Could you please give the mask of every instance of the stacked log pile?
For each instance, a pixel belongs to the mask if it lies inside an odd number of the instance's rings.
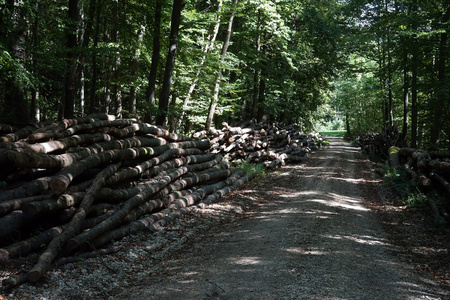
[[[211,142],[206,139],[194,139],[171,133],[166,130],[132,119],[115,120],[110,116],[101,114],[44,124],[32,124],[19,129],[0,123],[0,265],[14,258],[26,256],[32,253],[40,253],[33,269],[2,281],[2,285],[7,288],[29,281],[38,281],[51,266],[57,257],[70,255],[76,251],[85,251],[93,247],[97,248],[111,241],[142,230],[154,232],[187,210],[189,206],[213,202],[223,195],[250,180],[254,176],[231,168],[227,160],[218,152],[209,152]]]
[[[437,222],[442,224],[450,222],[450,218],[446,210],[450,207],[450,151],[426,151],[407,147],[399,148],[393,147],[389,150],[391,159],[390,160],[392,166],[403,168],[414,185],[426,189],[430,189],[432,188],[442,190],[446,200],[438,206],[432,198],[428,198],[428,203]],[[398,160],[396,157],[395,153],[398,153]]]
[[[386,129],[384,133],[366,133],[357,137],[354,142],[371,156],[372,158],[376,156],[388,158],[388,149],[392,146],[402,147],[404,142],[404,141],[401,137],[401,135],[395,127]]]
[[[433,216],[437,223],[441,224],[450,223],[450,218],[447,211],[450,209],[450,151],[427,151],[413,148],[401,147],[402,143],[399,132],[395,130],[388,130],[385,134],[373,133],[367,133],[356,138],[355,142],[372,157],[376,156],[385,158],[390,166],[398,169],[404,172],[411,181],[411,186],[416,187],[424,191],[437,190],[443,194],[444,201],[438,205],[432,198],[428,197],[427,201],[431,209]]]
[[[304,134],[295,129],[293,125],[286,126],[276,123],[258,123],[249,121],[243,124],[239,127],[232,127],[224,122],[222,130],[211,130],[207,132],[203,131],[195,133],[193,137],[200,138],[208,138],[211,142],[211,153],[226,155],[230,161],[246,161],[250,163],[263,163],[268,169],[275,168],[290,163],[296,163],[305,161],[309,153],[320,148],[322,139],[318,134]]]

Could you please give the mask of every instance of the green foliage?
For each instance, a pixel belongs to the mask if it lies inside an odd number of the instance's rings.
[[[250,173],[255,175],[256,176],[262,176],[266,174],[266,172],[265,168],[263,164],[253,164],[246,161],[241,161],[243,162],[238,163],[236,167],[239,169],[241,169],[245,174],[249,174]]]
[[[384,167],[385,172],[385,176],[383,177],[383,181],[386,186],[390,187],[400,195],[402,199],[406,199],[410,195],[411,191],[414,187],[411,181],[407,177],[407,173],[399,169],[392,167]]]
[[[344,130],[335,130],[331,131],[320,131],[320,135],[321,134],[325,136],[338,136],[343,137],[345,136],[347,132]]]
[[[421,192],[420,190],[416,189],[416,191],[409,194],[405,202],[407,206],[407,207],[414,208],[422,208],[427,204],[428,200],[428,196]]]

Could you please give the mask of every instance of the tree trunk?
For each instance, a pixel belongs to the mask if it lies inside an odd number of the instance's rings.
[[[74,118],[74,110],[75,100],[77,92],[76,88],[77,68],[77,55],[76,51],[77,43],[77,35],[76,33],[79,16],[78,6],[79,0],[69,0],[68,8],[68,12],[69,24],[67,24],[68,30],[67,37],[67,71],[65,75],[65,81],[64,88],[65,90],[63,100],[63,118]]]
[[[446,67],[446,57],[448,33],[445,30],[440,37],[439,51],[438,70],[439,91],[436,94],[437,99],[434,101],[434,116],[431,131],[430,137],[430,141],[432,145],[439,146],[440,142],[440,133],[442,128],[445,108],[448,108],[448,95],[446,91],[447,90],[446,73],[445,75]],[[448,7],[443,17],[442,22],[444,24],[448,22],[450,17],[450,7]]]
[[[120,167],[121,163],[116,163],[105,168],[102,172],[98,174],[92,185],[86,193],[80,206],[68,225],[60,235],[53,239],[45,251],[40,257],[38,261],[27,276],[30,281],[35,282],[40,279],[49,268],[54,259],[59,253],[64,243],[70,238],[79,232],[88,210],[94,201],[96,192],[102,187],[106,179]]]
[[[148,86],[146,94],[146,98],[148,102],[149,107],[146,116],[146,120],[152,124],[153,119],[152,112],[155,102],[155,95],[157,74],[160,57],[160,40],[161,32],[160,34],[161,22],[161,18],[162,4],[163,0],[156,0],[155,3],[154,28],[153,37],[152,59],[151,64],[148,80]]]
[[[418,67],[418,53],[417,44],[415,40],[413,40],[412,49],[412,57],[411,66],[412,70],[411,87],[411,139],[410,146],[413,148],[417,148],[418,126],[418,119],[417,96],[417,89]]]
[[[268,50],[267,43],[264,43],[263,48],[263,53],[262,68],[259,80],[261,81],[259,83],[258,104],[257,121],[260,122],[263,120],[264,112],[264,105],[266,100],[265,95],[266,97],[266,80],[268,73]],[[269,39],[269,35],[267,32],[265,35],[265,40],[268,41]]]
[[[406,141],[408,132],[409,120],[409,86],[408,65],[408,53],[407,48],[406,46],[404,51],[403,66],[403,122],[401,138],[402,138],[404,144],[406,145]]]
[[[182,175],[187,173],[187,169],[184,167],[182,167],[164,177],[157,183],[133,197],[127,200],[122,207],[109,218],[101,223],[92,228],[88,231],[86,231],[76,237],[69,240],[68,243],[68,250],[69,252],[89,240],[91,240],[97,237],[103,233],[108,231],[115,227],[122,222],[122,219],[126,217],[130,213],[132,209],[144,203],[148,198],[156,193],[167,185],[174,180]]]
[[[113,90],[113,99],[115,111],[115,116],[118,118],[122,118],[122,112],[123,108],[122,99],[122,88],[120,82],[120,78],[121,58],[118,53],[114,58],[114,62],[113,75],[114,79]],[[112,42],[118,45],[120,40],[119,33],[119,26],[120,21],[119,10],[119,5],[118,0],[115,0],[113,6],[113,22],[114,22],[112,30]]]
[[[215,81],[213,97],[210,103],[208,114],[205,126],[205,130],[209,130],[211,126],[217,104],[218,103],[220,86],[220,82],[222,75],[222,70],[223,69],[219,68]],[[233,8],[231,14],[228,24],[227,33],[222,49],[221,54],[221,61],[224,62],[225,58],[227,52],[232,32],[232,28],[234,17],[236,10],[237,4],[239,0],[234,0],[233,4]]]
[[[181,13],[186,3],[182,0],[174,0],[171,21],[171,26],[169,46],[169,50],[166,62],[164,77],[163,83],[159,99],[159,113],[156,120],[156,124],[161,126],[165,125],[168,109],[172,77],[175,64],[178,42],[178,38],[179,30],[181,19]]]
[[[258,65],[260,62],[261,56],[260,58],[261,46],[261,18],[259,10],[258,12],[258,21],[257,30],[258,32],[256,40],[256,48],[257,54],[253,84],[253,100],[251,109],[251,113],[250,115],[252,119],[256,119],[258,114],[258,101],[260,98],[259,93],[260,95],[260,89],[259,91],[260,86],[259,81],[260,83],[260,68]]]
[[[89,103],[89,113],[91,114],[95,112],[100,112],[100,102],[97,93],[98,70],[97,63],[97,48],[99,40],[100,28],[100,24],[101,10],[100,8],[101,0],[90,0],[95,2],[96,9],[95,16],[95,29],[93,41],[92,62],[92,74],[90,90]]]

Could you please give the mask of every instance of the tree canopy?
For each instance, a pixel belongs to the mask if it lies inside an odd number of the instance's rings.
[[[204,128],[217,127],[224,121],[232,123],[250,119],[297,123],[302,130],[312,130],[331,123],[346,128],[350,135],[371,131],[399,130],[403,144],[418,147],[450,147],[448,60],[448,37],[450,10],[448,1],[388,0],[301,0],[297,1],[277,0],[156,0],[152,1],[84,0],[51,1],[39,0],[0,0],[0,123],[16,124],[67,118],[99,112],[112,114],[118,117],[135,117],[183,133]]]

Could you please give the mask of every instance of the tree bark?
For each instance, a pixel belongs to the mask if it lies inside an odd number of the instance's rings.
[[[95,1],[95,31],[93,41],[93,50],[91,58],[92,60],[92,74],[90,90],[89,111],[90,114],[100,111],[100,102],[97,93],[98,70],[97,61],[97,48],[99,40],[100,29],[101,5],[101,0],[91,0],[93,4]]]
[[[409,78],[408,71],[409,73],[408,62],[408,52],[406,49],[409,47],[405,47],[404,51],[403,64],[403,121],[402,132],[401,136],[403,144],[406,145],[406,141],[408,132],[409,122]],[[403,40],[406,41],[406,39]]]
[[[147,189],[127,200],[121,208],[121,209],[114,213],[111,217],[87,231],[68,241],[67,247],[69,252],[73,250],[86,242],[86,241],[91,240],[110,230],[121,223],[123,218],[124,218],[130,213],[132,209],[141,204],[145,203],[149,197],[153,195],[163,188],[171,182],[182,175],[187,173],[187,168],[182,167],[166,176],[157,183],[151,186]]]
[[[67,24],[68,32],[66,37],[67,41],[67,71],[65,75],[64,93],[63,104],[63,118],[74,118],[74,110],[75,100],[77,92],[76,88],[77,68],[77,58],[78,56],[76,51],[77,43],[77,37],[76,33],[77,27],[77,23],[79,19],[79,15],[78,6],[79,0],[69,0],[68,7],[68,13],[69,23]]]
[[[412,54],[411,61],[411,138],[410,147],[417,148],[417,142],[418,134],[417,136],[418,122],[417,94],[418,65],[418,44],[415,36],[413,36],[411,40],[412,47],[411,54]],[[411,11],[413,13],[417,12],[417,0],[412,0]],[[418,29],[414,21],[412,24],[413,30]]]
[[[45,251],[40,257],[38,261],[30,271],[27,276],[30,281],[35,282],[40,279],[49,268],[54,259],[59,253],[64,243],[70,238],[81,230],[82,223],[86,217],[87,211],[94,201],[96,192],[103,186],[106,179],[116,171],[120,167],[121,163],[115,163],[117,164],[110,165],[97,175],[92,185],[84,196],[82,203],[68,225],[61,234],[54,238]]]
[[[154,28],[153,39],[152,58],[148,80],[147,97],[149,108],[146,116],[146,120],[151,123],[153,118],[152,113],[155,101],[155,95],[157,74],[160,57],[160,40],[161,32],[160,34],[161,22],[161,16],[162,6],[163,0],[156,0],[155,3]]]
[[[434,116],[430,136],[430,140],[432,145],[439,146],[440,142],[440,135],[442,128],[443,123],[443,119],[446,113],[446,108],[448,109],[449,102],[448,99],[448,93],[446,92],[448,83],[446,81],[446,57],[448,34],[445,29],[441,34],[440,38],[439,49],[438,72],[439,89],[436,95],[437,99],[434,101]],[[448,22],[450,18],[450,7],[447,7],[446,11],[442,19],[442,23],[444,24]]]
[[[159,113],[156,119],[156,124],[161,126],[165,125],[168,109],[170,93],[171,84],[178,44],[178,39],[179,29],[181,21],[181,13],[186,3],[182,0],[174,0],[173,5],[172,15],[171,22],[171,29],[169,39],[169,51],[167,57],[166,63],[163,83],[159,99]]]
[[[207,149],[209,146],[209,141],[204,141],[192,142],[188,141],[186,142],[174,143],[156,147],[147,147],[120,149],[106,151],[90,156],[62,170],[55,176],[53,178],[50,185],[52,191],[58,195],[64,193],[73,179],[81,174],[88,169],[110,161],[117,161],[127,159],[132,159],[141,156],[146,156],[162,154],[164,152],[170,149],[177,148],[192,148]]]

